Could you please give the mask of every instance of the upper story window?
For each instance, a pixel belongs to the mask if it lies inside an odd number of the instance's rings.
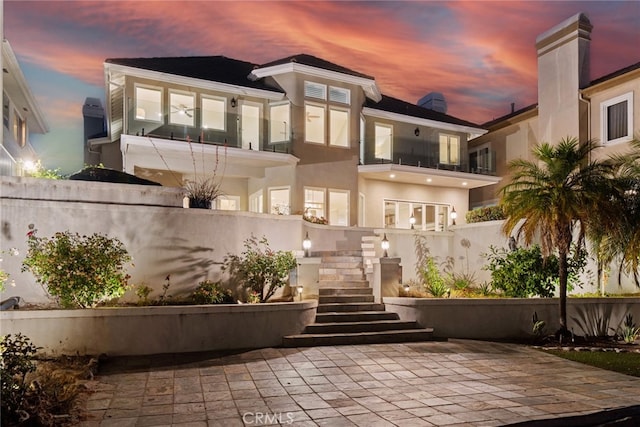
[[[304,84],[304,88],[305,98],[311,98],[323,100],[327,100],[327,86],[323,84],[313,82],[305,81]]]
[[[469,153],[469,166],[472,173],[481,173],[483,174],[495,172],[495,160],[492,151],[487,147],[483,147]]]
[[[135,119],[140,120],[159,122],[162,122],[162,90],[158,88],[148,88],[150,87],[135,86]]]
[[[392,147],[393,131],[393,127],[390,125],[375,123],[375,158],[379,159],[392,160]]]
[[[24,147],[26,145],[27,133],[26,126],[26,122],[19,114],[17,110],[14,110],[13,119],[13,135],[15,140],[20,147]]]
[[[329,91],[329,101],[334,102],[350,105],[350,90],[348,89],[330,86]]]
[[[169,117],[169,123],[173,124],[190,126],[194,126],[195,122],[194,114],[195,108],[195,94],[184,93],[170,92],[169,97],[170,110]]]
[[[601,103],[601,142],[608,144],[624,142],[631,140],[633,131],[633,92],[629,92]]]
[[[273,104],[269,106],[269,123],[270,127],[269,134],[270,135],[269,142],[272,143],[284,142],[289,141],[290,125],[290,103],[285,103],[283,104]]]
[[[350,144],[349,117],[349,109],[331,106],[322,103],[312,102],[307,102],[305,105],[305,141],[313,143],[323,144],[327,144],[327,134],[329,138],[328,145],[336,147],[343,147],[348,148]],[[327,85],[313,82],[305,81],[304,84],[305,98],[327,101],[327,94],[329,103],[350,104],[350,90],[342,88],[329,86],[327,93]]]
[[[455,135],[441,134],[439,136],[439,161],[441,164],[454,165],[460,165],[460,137]]]
[[[201,108],[202,114],[202,127],[206,129],[222,130],[223,132],[226,128],[226,98],[203,97],[201,102],[202,106]]]

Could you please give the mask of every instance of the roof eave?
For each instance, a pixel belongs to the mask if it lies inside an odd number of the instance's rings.
[[[466,133],[470,135],[470,139],[484,134],[488,132],[487,130],[480,128],[450,123],[428,119],[377,109],[370,107],[364,107],[362,111],[363,115],[374,117],[407,123],[451,131],[456,132]]]
[[[293,62],[279,64],[267,67],[259,68],[254,69],[249,75],[248,78],[254,81],[265,77],[269,77],[289,73],[300,73],[322,78],[339,81],[344,83],[356,85],[362,87],[367,97],[377,102],[382,99],[381,93],[374,79],[370,79],[330,70]]]

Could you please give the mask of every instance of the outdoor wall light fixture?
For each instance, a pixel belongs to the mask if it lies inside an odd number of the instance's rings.
[[[300,302],[302,299],[303,286],[302,285],[298,285],[297,288],[297,293],[299,297]]]
[[[420,134],[420,130],[417,126],[414,131],[415,136],[418,137]]]
[[[383,257],[388,257],[389,242],[385,233],[381,242],[381,246],[384,252]]]
[[[232,97],[231,101],[230,102],[231,107],[234,108],[236,107],[237,103],[237,101],[235,97]]]
[[[304,239],[303,242],[303,248],[305,252],[305,257],[309,257],[309,250],[311,247],[311,241],[309,237],[309,236],[307,231]]]
[[[409,222],[411,226],[411,229],[414,229],[414,226],[416,222],[416,219],[412,211],[410,218],[409,217]]]
[[[456,225],[457,211],[456,213],[455,207],[452,207],[451,215],[452,221],[452,225]]]
[[[410,291],[410,285],[408,284],[404,284],[403,287],[404,292],[407,293]]]

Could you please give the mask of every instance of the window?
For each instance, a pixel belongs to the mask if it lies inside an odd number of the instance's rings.
[[[440,148],[439,147],[440,158],[439,160],[441,164],[454,165],[460,165],[460,137],[454,135],[440,134],[439,138],[439,142]]]
[[[365,164],[365,128],[366,124],[365,120],[363,116],[361,116],[360,119],[360,138],[359,142],[360,146],[360,151],[359,149],[360,154],[359,163],[363,165]]]
[[[226,130],[226,120],[225,122],[226,114],[226,98],[216,98],[202,97],[202,127],[206,129],[222,130]]]
[[[289,141],[290,117],[290,104],[286,103],[287,104],[276,104],[270,105],[270,116],[269,120],[270,130],[270,137],[269,142],[271,143],[284,142]]]
[[[330,86],[329,91],[329,101],[334,102],[341,103],[349,105],[350,103],[350,90],[348,89]]]
[[[349,226],[349,192],[344,190],[329,190],[329,225],[345,226]]]
[[[616,143],[629,141],[631,139],[633,130],[633,92],[628,93],[606,101],[601,104],[602,122],[602,131],[601,140],[605,143]]]
[[[14,139],[20,147],[24,147],[26,144],[26,122],[19,114],[17,110],[14,110],[13,119],[13,133]]]
[[[5,128],[9,129],[9,125],[10,103],[9,99],[6,93],[4,91],[3,94],[3,124]]]
[[[305,81],[304,84],[304,93],[306,98],[313,98],[323,100],[327,100],[327,86],[323,84],[313,82]]]
[[[469,153],[469,162],[470,168],[472,173],[489,173],[494,172],[494,161],[493,152],[487,147],[485,147]]]
[[[325,189],[305,188],[304,191],[304,210],[305,216],[321,218],[325,217]]]
[[[169,118],[169,123],[172,124],[190,126],[194,126],[194,114],[195,96],[192,94],[185,94],[172,92],[169,96],[170,111]]]
[[[260,125],[262,109],[260,104],[256,104],[243,102],[240,108],[241,114],[240,120],[242,149],[259,150],[260,148],[260,144],[261,140],[260,135]]]
[[[312,104],[305,104],[305,139],[307,142],[323,144],[325,143],[325,107],[323,106]]]
[[[258,190],[258,191],[254,193],[249,196],[249,210],[250,212],[261,213],[263,212],[263,192],[262,190]]]
[[[217,210],[228,210],[235,211],[240,210],[240,196],[232,196],[225,195],[216,199]]]
[[[158,89],[135,86],[135,104],[136,108],[135,117],[138,120],[142,120],[158,122],[162,122],[162,90]]]
[[[384,228],[411,229],[411,218],[413,215],[414,223],[414,229],[426,231],[444,231],[447,227],[447,222],[450,218],[449,207],[446,205],[424,202],[405,201],[397,200],[384,200]]]
[[[375,158],[379,159],[392,160],[391,149],[393,130],[392,126],[375,123]]]
[[[359,193],[358,210],[358,226],[361,227],[365,227],[365,210],[366,206],[365,201],[366,201],[365,196],[363,193]]]
[[[271,214],[288,215],[290,211],[290,198],[289,200],[290,192],[289,187],[283,187],[277,188],[269,188],[269,211]]]
[[[349,147],[349,115],[348,111],[330,108],[330,139],[329,144],[333,146],[345,147]]]

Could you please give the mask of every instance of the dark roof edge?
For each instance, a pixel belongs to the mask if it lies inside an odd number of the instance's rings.
[[[612,79],[620,76],[640,68],[640,62],[630,65],[620,69],[598,78],[590,82],[589,86],[583,88],[586,89]]]
[[[502,116],[487,122],[481,124],[481,127],[489,128],[498,124],[501,122],[520,115],[535,109],[538,107],[538,103],[535,103],[524,107],[506,115]]]

